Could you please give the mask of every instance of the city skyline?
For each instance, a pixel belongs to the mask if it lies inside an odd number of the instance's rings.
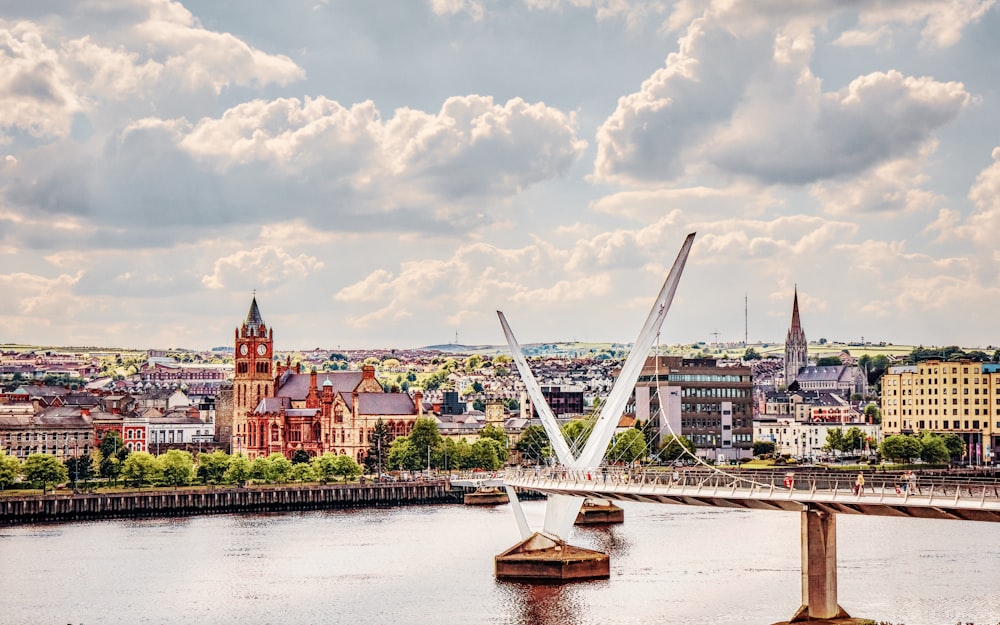
[[[1000,259],[992,247],[1000,226],[1000,82],[996,0],[795,4],[695,1],[517,0],[498,6],[478,0],[358,3],[318,0],[233,7],[204,1],[131,0],[125,3],[0,4],[0,286],[0,342],[206,349],[228,343],[254,295],[275,335],[276,349],[412,347],[453,343],[500,345],[504,339],[494,311],[503,310],[522,343],[565,341],[629,343],[685,234],[699,232],[660,342],[773,342],[785,335],[796,284],[806,337],[849,341],[875,337],[895,344],[996,345],[991,313],[1000,296]]]

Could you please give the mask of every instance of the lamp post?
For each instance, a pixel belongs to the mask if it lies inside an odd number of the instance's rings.
[[[382,480],[382,451],[381,449],[382,437],[380,433],[377,438],[377,469],[378,481],[381,482]]]

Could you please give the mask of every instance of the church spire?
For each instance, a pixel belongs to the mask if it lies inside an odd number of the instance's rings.
[[[801,331],[801,326],[799,314],[799,309],[797,297],[797,286],[796,284],[794,293],[792,317],[791,322],[791,331],[796,332]]]
[[[261,315],[254,294],[245,323],[246,326],[251,335],[257,335],[260,328],[265,325]]]

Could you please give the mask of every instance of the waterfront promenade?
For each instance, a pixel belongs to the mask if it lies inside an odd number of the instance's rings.
[[[461,493],[452,490],[445,479],[409,482],[319,485],[275,485],[242,487],[208,487],[193,489],[152,488],[135,490],[89,493],[60,492],[45,495],[0,497],[0,524],[6,524],[110,518],[169,516],[272,511],[311,510],[332,508],[377,507],[420,504],[461,502]]]

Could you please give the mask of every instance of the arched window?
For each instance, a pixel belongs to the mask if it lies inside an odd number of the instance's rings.
[[[272,424],[271,429],[271,442],[279,442],[279,434],[280,430],[277,424]]]

